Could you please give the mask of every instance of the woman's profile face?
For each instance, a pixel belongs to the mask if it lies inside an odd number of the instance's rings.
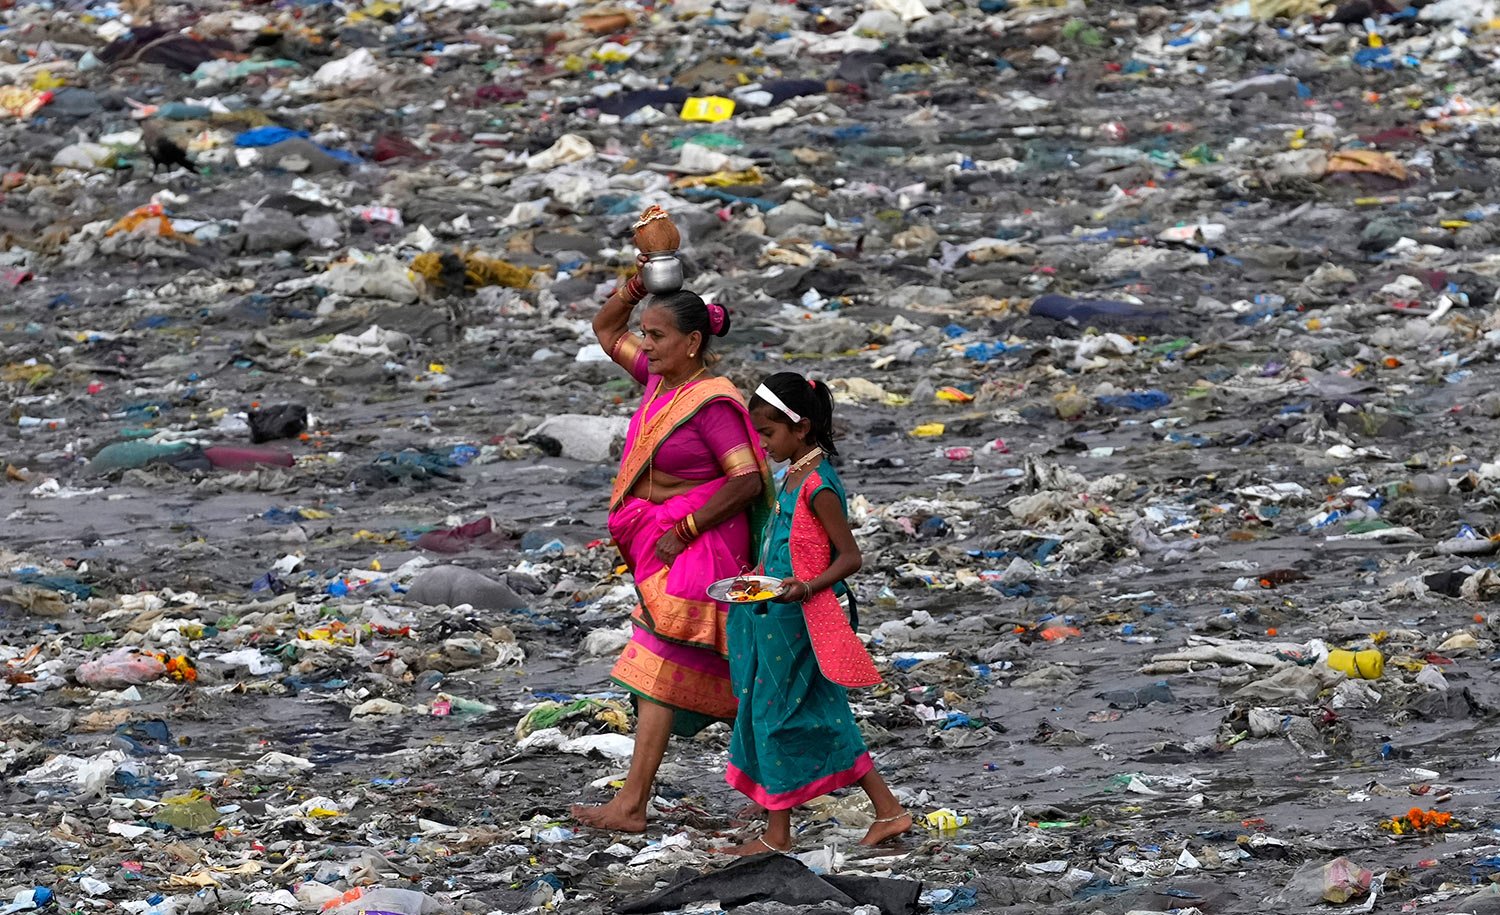
[[[643,341],[642,348],[648,358],[648,370],[651,374],[677,379],[690,372],[696,361],[690,354],[696,349],[699,341],[699,334],[684,334],[678,328],[674,317],[668,309],[654,306],[646,308],[641,317]]]

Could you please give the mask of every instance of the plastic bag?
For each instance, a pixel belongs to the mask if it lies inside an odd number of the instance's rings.
[[[1275,901],[1280,904],[1304,907],[1314,906],[1321,902],[1344,904],[1353,898],[1365,895],[1369,892],[1374,875],[1371,870],[1361,867],[1344,857],[1339,857],[1325,864],[1309,863],[1298,869],[1282,892]]]
[[[323,88],[343,87],[357,84],[368,80],[380,74],[380,69],[372,52],[366,48],[361,48],[345,57],[325,64],[311,77],[314,83]]]
[[[190,794],[166,799],[162,807],[157,810],[152,820],[154,824],[171,827],[177,830],[195,833],[200,833],[210,831],[219,818],[219,814],[210,799],[200,792],[195,791]]]
[[[75,678],[80,684],[97,689],[119,689],[153,682],[166,674],[167,669],[164,663],[153,655],[138,653],[128,648],[122,648],[111,652],[100,658],[80,664],[75,672]]]
[[[327,915],[357,915],[362,912],[387,912],[402,915],[427,915],[448,909],[441,902],[419,891],[374,886],[353,888],[336,899],[325,904],[322,911]]]

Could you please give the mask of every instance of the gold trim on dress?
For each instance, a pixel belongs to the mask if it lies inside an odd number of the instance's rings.
[[[633,370],[641,349],[641,342],[635,334],[625,330],[611,347],[610,355],[611,359],[629,370]],[[626,350],[622,360],[621,355],[622,346]]]
[[[731,477],[758,470],[759,465],[752,447],[748,444],[742,444],[735,447],[719,458],[720,466],[726,476]]]

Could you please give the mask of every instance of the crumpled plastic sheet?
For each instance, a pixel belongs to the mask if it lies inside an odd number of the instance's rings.
[[[921,882],[854,875],[818,875],[793,857],[770,853],[749,857],[724,869],[703,874],[680,875],[677,883],[642,899],[616,905],[619,915],[644,915],[684,908],[692,903],[713,900],[730,909],[750,902],[771,901],[792,905],[813,905],[830,901],[851,908],[864,905],[875,905],[883,915],[915,915],[921,890]]]

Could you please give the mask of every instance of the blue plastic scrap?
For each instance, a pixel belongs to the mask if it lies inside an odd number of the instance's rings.
[[[298,131],[283,127],[273,125],[254,128],[243,132],[235,137],[235,146],[250,148],[256,148],[273,146],[291,139],[306,139],[311,135],[306,131]]]
[[[975,908],[978,903],[978,891],[970,887],[955,887],[957,888],[933,890],[923,894],[922,901],[929,906],[932,913],[956,913]]]
[[[1117,409],[1137,412],[1161,408],[1171,404],[1171,396],[1159,390],[1146,390],[1133,392],[1121,395],[1108,395],[1097,398],[1098,402],[1103,406]]]

